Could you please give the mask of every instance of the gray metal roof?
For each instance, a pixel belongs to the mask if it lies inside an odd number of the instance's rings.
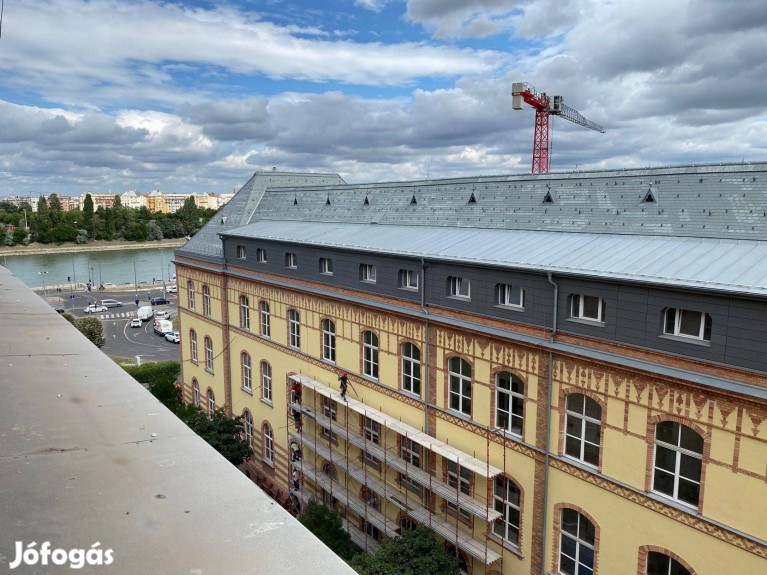
[[[199,255],[211,258],[223,258],[222,245],[218,234],[248,223],[259,205],[265,190],[269,187],[275,188],[286,187],[293,188],[310,185],[340,185],[345,183],[337,174],[268,172],[256,172],[249,180],[217,214],[183,246],[176,251],[179,255]]]
[[[708,289],[754,295],[767,295],[767,241],[605,234],[463,228],[448,229],[432,226],[365,224],[344,224],[325,222],[286,221],[259,221],[228,231],[227,235],[267,240],[292,242],[301,244],[425,258],[465,263],[547,271],[608,279],[620,279],[683,287]]]
[[[428,226],[561,231],[601,234],[627,234],[767,240],[767,163],[754,163],[565,173],[561,174],[489,176],[457,179],[333,186],[318,186],[300,189],[268,189],[258,207],[257,219],[364,223],[371,222]],[[552,202],[544,202],[548,193]]]

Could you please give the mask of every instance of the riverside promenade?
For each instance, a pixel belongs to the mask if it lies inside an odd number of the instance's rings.
[[[31,244],[27,246],[0,246],[0,257],[4,256],[8,257],[28,255],[57,254],[108,251],[143,249],[156,248],[160,249],[167,248],[176,248],[186,244],[187,238],[177,238],[175,239],[159,240],[143,242],[113,241],[93,241],[86,244]]]

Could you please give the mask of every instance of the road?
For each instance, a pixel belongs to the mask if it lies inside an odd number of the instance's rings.
[[[74,292],[73,300],[68,293],[49,292],[48,302],[55,307],[64,307],[67,312],[79,318],[86,317],[95,317],[101,321],[104,330],[105,344],[102,350],[106,355],[132,357],[139,355],[143,360],[160,361],[171,360],[180,361],[180,344],[174,344],[155,334],[152,329],[153,321],[144,322],[141,328],[130,328],[130,322],[136,315],[135,292],[106,291]],[[105,312],[86,314],[83,309],[90,303],[96,303],[102,299],[115,299],[124,303],[123,307],[110,308]],[[166,298],[171,302],[167,305],[153,306],[154,311],[164,310],[170,312],[170,318],[177,328],[177,294],[167,294]],[[141,293],[140,306],[148,306],[147,294],[156,297],[162,296],[162,289]]]

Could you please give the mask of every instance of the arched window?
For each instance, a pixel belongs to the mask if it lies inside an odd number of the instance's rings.
[[[250,329],[249,314],[249,299],[246,295],[241,295],[239,299],[240,317],[240,327],[244,329],[248,330]]]
[[[251,359],[250,355],[246,352],[241,352],[241,364],[242,384],[242,388],[250,393],[252,390],[252,372]]]
[[[376,510],[381,510],[381,502],[379,497],[369,489],[364,486],[361,491],[361,499],[365,502],[366,506]]]
[[[260,315],[260,321],[261,335],[265,337],[270,337],[271,332],[270,325],[270,310],[268,302],[262,300],[259,305]]]
[[[195,330],[191,329],[189,333],[190,349],[191,357],[191,361],[196,364],[198,363],[198,348],[197,335]]]
[[[193,404],[196,408],[200,406],[200,387],[198,382],[196,378],[192,380],[193,400]]]
[[[322,469],[323,473],[332,480],[337,482],[337,472],[335,466],[329,463],[325,463]]]
[[[454,545],[450,544],[447,548],[447,554],[454,557],[458,560],[459,568],[459,572],[463,575],[467,575],[471,572],[470,569],[469,560],[467,556],[464,552],[460,550]]]
[[[266,401],[272,403],[272,370],[270,365],[265,361],[261,361],[261,398]]]
[[[566,399],[566,422],[565,453],[570,456],[590,465],[598,466],[601,436],[601,408],[597,402],[582,394],[574,393],[568,395]]]
[[[406,341],[402,346],[401,350],[402,356],[402,386],[403,390],[420,396],[421,390],[421,353],[418,347]]]
[[[657,552],[649,552],[647,556],[647,575],[691,575],[690,571],[684,567],[681,563],[665,554]]]
[[[515,545],[519,546],[520,522],[520,491],[516,484],[509,478],[501,476],[496,476],[494,484],[494,510],[501,513],[501,517],[495,520],[493,526],[493,532],[498,536]]]
[[[190,310],[195,310],[196,306],[195,297],[195,289],[194,282],[190,280],[187,282],[188,298],[188,306]]]
[[[523,432],[524,402],[524,396],[525,384],[520,378],[508,372],[499,372],[496,377],[496,426],[508,432],[521,436]]]
[[[210,287],[204,284],[202,288],[203,298],[203,314],[208,317],[210,317],[212,312],[211,300]]]
[[[379,353],[378,342],[378,338],[373,332],[367,331],[363,331],[363,373],[373,378],[378,379],[378,357]]]
[[[657,424],[655,431],[655,449],[653,483],[653,490],[690,505],[697,506],[699,501],[703,450],[704,442],[702,437],[691,428],[676,422],[666,421]]]
[[[289,346],[296,348],[300,348],[300,316],[297,310],[291,309],[289,312]]]
[[[205,367],[207,371],[213,372],[213,347],[211,338],[206,335],[204,339],[205,351]]]
[[[253,418],[251,413],[246,409],[243,416],[245,435],[248,445],[252,446],[253,440]]]
[[[269,463],[273,463],[274,455],[274,437],[273,432],[271,426],[266,422],[263,427],[263,455],[265,460]]]
[[[560,544],[559,559],[559,572],[564,575],[593,575],[595,562],[595,528],[588,518],[574,510],[565,508],[561,510]]]
[[[215,399],[213,391],[209,389],[207,393],[208,413],[208,414],[211,418],[214,414],[215,410]]]
[[[336,339],[334,322],[328,319],[326,319],[321,322],[323,340],[322,341],[322,358],[328,361],[335,362],[336,354]]]
[[[468,362],[459,357],[454,357],[449,360],[448,366],[449,388],[449,408],[469,416],[471,415],[472,388],[471,381],[471,367]]]

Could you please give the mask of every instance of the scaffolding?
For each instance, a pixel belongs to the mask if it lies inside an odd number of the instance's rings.
[[[344,520],[344,525],[356,545],[370,553],[376,553],[379,543],[375,536],[398,537],[404,527],[385,513],[386,504],[395,505],[401,519],[406,517],[428,527],[452,546],[488,567],[502,561],[502,554],[488,547],[494,521],[503,515],[492,506],[494,478],[505,471],[489,464],[490,441],[487,437],[487,458],[483,461],[354,398],[344,397],[335,389],[303,374],[290,375],[293,385],[288,392],[287,425],[288,443],[297,442],[302,456],[290,466],[299,472],[302,481],[295,496],[307,503],[312,497],[330,504],[340,504],[361,518],[363,528],[359,528],[348,516]],[[458,476],[453,482],[436,476],[438,457],[455,464]],[[474,496],[461,490],[461,470],[466,470],[485,481],[474,487]],[[412,462],[413,457],[404,453],[402,444],[419,446],[418,465]],[[359,484],[364,496],[356,494],[352,480]],[[436,503],[437,497],[446,502],[442,509]],[[343,482],[338,478],[337,469],[344,473]],[[395,472],[398,480],[390,480],[390,472]],[[350,447],[360,450],[350,456]],[[352,423],[361,416],[361,425]],[[461,515],[473,519],[462,522]],[[301,392],[295,394],[296,383]],[[487,493],[485,499],[476,494]]]

